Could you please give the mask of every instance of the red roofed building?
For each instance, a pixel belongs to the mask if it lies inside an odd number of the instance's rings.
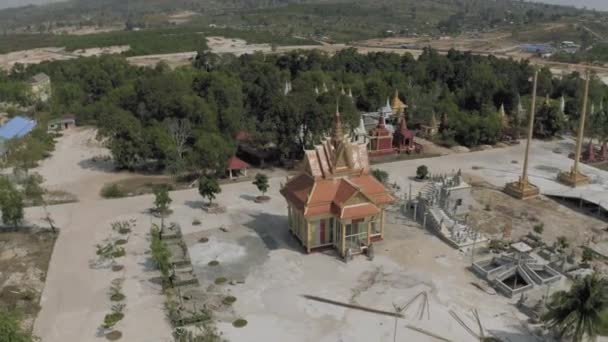
[[[404,113],[400,119],[399,124],[394,134],[393,143],[398,153],[404,152],[409,153],[416,152],[417,147],[414,141],[414,133],[407,128],[406,117]]]
[[[240,173],[241,173],[245,176],[247,176],[247,169],[250,168],[250,165],[239,158],[235,156],[232,156],[228,162],[228,164],[227,168],[229,175],[230,179],[232,179]]]
[[[395,153],[393,146],[393,137],[390,131],[386,127],[385,118],[383,113],[380,113],[379,121],[377,126],[370,131],[369,136],[370,139],[369,150],[370,155],[374,156],[391,154]]]
[[[334,129],[331,137],[327,138],[313,149],[305,151],[305,171],[289,180],[281,189],[281,193],[287,201],[289,229],[297,237],[308,252],[320,248],[335,247],[341,255],[345,256],[348,250],[355,254],[365,251],[372,241],[384,239],[384,213],[387,206],[394,202],[394,199],[385,187],[370,174],[368,154],[366,145],[351,142],[343,133],[339,112],[335,116]]]

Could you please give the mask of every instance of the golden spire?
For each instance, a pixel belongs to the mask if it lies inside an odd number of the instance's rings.
[[[340,117],[339,106],[339,99],[337,99],[336,104],[336,111],[334,117],[334,124],[332,138],[332,143],[336,149],[339,144],[344,138],[344,135]]]
[[[392,101],[391,105],[391,109],[397,114],[402,114],[407,106],[400,100],[399,96],[398,89],[395,89],[395,94]]]

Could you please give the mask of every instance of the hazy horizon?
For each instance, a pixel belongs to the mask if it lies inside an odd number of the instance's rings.
[[[608,0],[525,0],[532,2],[539,2],[558,5],[564,5],[575,6],[581,8],[583,7],[592,8],[599,10],[608,11]],[[37,5],[49,3],[54,2],[67,1],[65,0],[0,0],[0,9],[24,6],[32,4]],[[104,0],[97,0],[102,1]]]

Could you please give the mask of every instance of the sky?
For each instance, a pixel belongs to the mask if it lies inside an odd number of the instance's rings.
[[[573,5],[579,7],[595,8],[595,9],[608,11],[608,0],[527,0],[530,1],[541,2],[553,4],[566,5]],[[0,9],[4,8],[13,7],[24,6],[30,4],[39,4],[62,1],[63,0],[0,0]],[[102,1],[104,0],[97,0]]]

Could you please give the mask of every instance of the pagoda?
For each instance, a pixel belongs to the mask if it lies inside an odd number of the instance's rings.
[[[385,117],[385,113],[380,113],[380,114],[377,126],[370,131],[369,136],[370,142],[369,146],[369,150],[370,156],[386,155],[395,153],[393,146],[393,136],[386,126]]]
[[[408,153],[417,152],[417,145],[414,141],[414,133],[408,129],[406,119],[406,113],[402,112],[399,124],[397,128],[394,133],[393,143],[395,150],[399,153]]]
[[[394,115],[402,115],[404,114],[406,109],[407,109],[407,105],[403,102],[401,101],[399,97],[398,90],[395,90],[395,94],[391,103],[391,108]]]
[[[304,171],[287,181],[280,191],[287,202],[289,231],[299,240],[307,252],[327,248],[335,248],[341,256],[351,255],[366,252],[371,243],[384,238],[384,230],[385,210],[395,199],[383,185],[371,175],[367,149],[365,144],[352,143],[344,133],[339,114],[336,110],[332,134],[312,149],[305,151]]]

